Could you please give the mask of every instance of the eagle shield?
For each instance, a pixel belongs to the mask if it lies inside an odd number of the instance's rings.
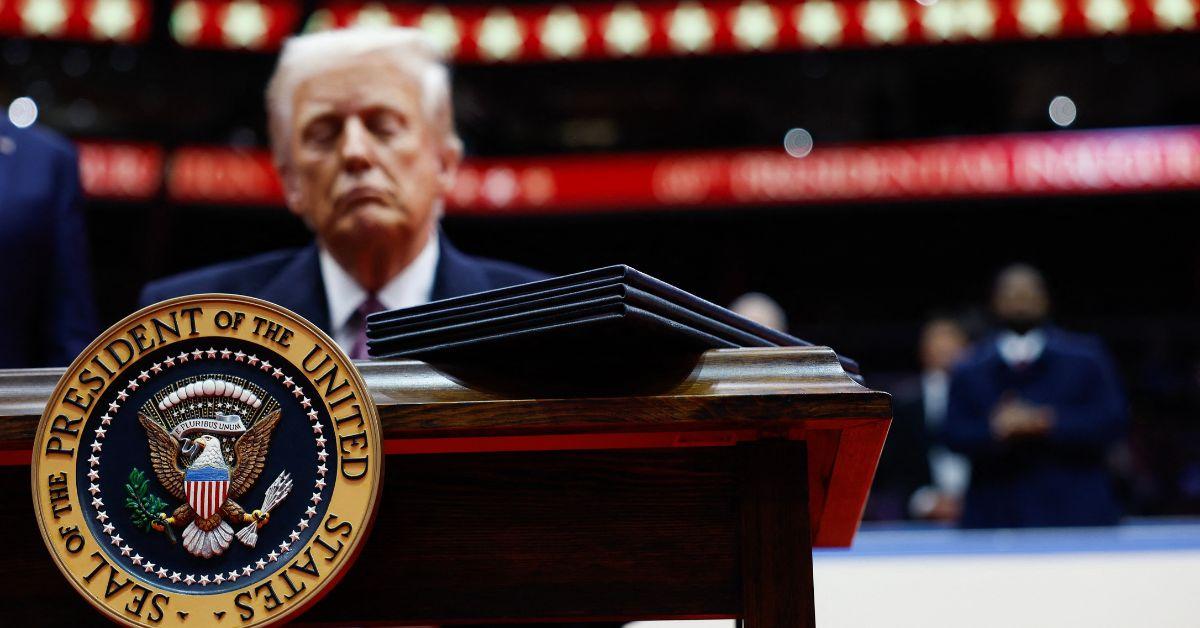
[[[189,504],[201,519],[207,519],[217,512],[224,503],[228,495],[230,480],[230,471],[226,468],[203,467],[187,469],[185,475],[185,493]]]

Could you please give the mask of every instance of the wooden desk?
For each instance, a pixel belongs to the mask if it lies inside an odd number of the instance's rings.
[[[335,590],[302,617],[301,622],[443,623],[543,619],[623,619],[743,617],[748,627],[795,628],[813,624],[811,546],[848,546],[854,535],[890,421],[890,397],[853,382],[827,347],[711,350],[658,381],[637,382],[637,393],[614,396],[512,394],[478,381],[464,381],[418,361],[368,361],[358,364],[380,410],[388,456],[382,505],[363,554]],[[5,614],[14,625],[101,621],[58,573],[38,535],[30,508],[29,449],[37,419],[62,370],[0,371],[0,484],[12,503],[0,511],[0,529],[6,530],[7,568],[0,573],[0,585],[14,603]]]

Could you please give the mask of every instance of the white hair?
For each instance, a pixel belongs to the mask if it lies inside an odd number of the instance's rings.
[[[460,141],[454,129],[450,89],[449,72],[435,44],[425,33],[416,28],[391,27],[338,29],[291,37],[285,42],[266,91],[266,102],[270,140],[276,165],[282,167],[288,164],[288,152],[292,123],[294,94],[301,83],[320,73],[346,65],[365,55],[383,52],[401,70],[419,82],[422,94],[422,104],[427,120],[434,129],[442,132],[446,141],[455,144]]]

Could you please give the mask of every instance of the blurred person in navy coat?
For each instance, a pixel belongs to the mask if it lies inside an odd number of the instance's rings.
[[[898,387],[893,396],[893,422],[878,466],[866,513],[874,519],[918,519],[953,522],[960,518],[962,500],[970,475],[970,462],[963,456],[948,450],[941,439],[947,409],[951,370],[964,356],[969,346],[969,336],[964,325],[954,317],[940,315],[929,318],[920,331],[918,354],[922,369],[919,377]]]
[[[1013,265],[1000,273],[995,283],[992,306],[1001,330],[981,345],[952,373],[944,436],[949,446],[971,458],[971,477],[961,522],[962,527],[1078,526],[1115,524],[1120,514],[1106,466],[1107,451],[1125,434],[1128,408],[1111,358],[1096,339],[1060,330],[1048,322],[1050,299],[1041,273],[1028,265]]]
[[[90,268],[76,151],[67,140],[37,126],[19,128],[0,114],[0,297],[4,302],[0,316],[0,368],[66,366],[95,338],[97,323],[90,278]]]
[[[284,47],[266,94],[272,149],[283,182],[287,205],[315,234],[315,243],[302,249],[276,252],[198,270],[148,284],[140,297],[143,305],[178,295],[208,292],[236,293],[261,298],[293,310],[331,334],[353,358],[366,358],[365,315],[379,310],[409,307],[430,301],[537,280],[545,275],[515,265],[468,256],[456,250],[439,230],[438,222],[462,155],[462,143],[454,129],[448,73],[432,43],[416,28],[332,31],[291,38]]]

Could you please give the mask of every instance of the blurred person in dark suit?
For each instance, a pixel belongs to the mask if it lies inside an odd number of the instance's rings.
[[[267,92],[271,144],[289,208],[315,233],[315,243],[299,250],[280,251],[193,271],[146,285],[141,297],[142,304],[191,293],[222,292],[258,297],[293,310],[331,334],[353,358],[366,358],[365,319],[367,314],[541,279],[544,275],[516,265],[468,256],[456,250],[439,230],[439,219],[462,156],[462,144],[454,128],[448,73],[432,43],[416,28],[332,31],[295,37],[286,42]]]
[[[935,316],[921,328],[918,353],[922,369],[920,377],[897,391],[893,399],[893,421],[878,468],[871,494],[870,515],[878,519],[925,519],[941,521],[956,521],[961,513],[962,500],[970,474],[970,463],[966,457],[948,450],[941,438],[948,402],[951,369],[964,355],[969,344],[967,332],[956,319],[946,316]]]
[[[1108,525],[1117,523],[1120,512],[1106,467],[1107,452],[1124,435],[1128,411],[1118,376],[1109,356],[1096,339],[1063,331],[1049,323],[1050,300],[1044,279],[1038,270],[1024,264],[1008,267],[999,274],[993,290],[992,305],[1000,330],[980,345],[952,374],[945,429],[946,443],[971,459],[971,478],[960,523],[965,527],[998,527]]]
[[[431,41],[416,28],[336,30],[295,37],[286,42],[266,94],[272,147],[289,208],[316,234],[313,245],[297,250],[275,252],[194,271],[148,284],[141,296],[143,304],[190,293],[223,292],[259,297],[290,309],[327,331],[354,359],[366,358],[365,315],[377,310],[402,308],[441,299],[538,280],[546,275],[513,264],[469,256],[456,250],[439,229],[439,219],[462,156],[462,144],[454,128],[448,72]]]
[[[94,339],[97,330],[77,156],[69,141],[35,125],[20,129],[0,114],[0,297],[5,303],[0,312],[0,368],[66,366]]]

